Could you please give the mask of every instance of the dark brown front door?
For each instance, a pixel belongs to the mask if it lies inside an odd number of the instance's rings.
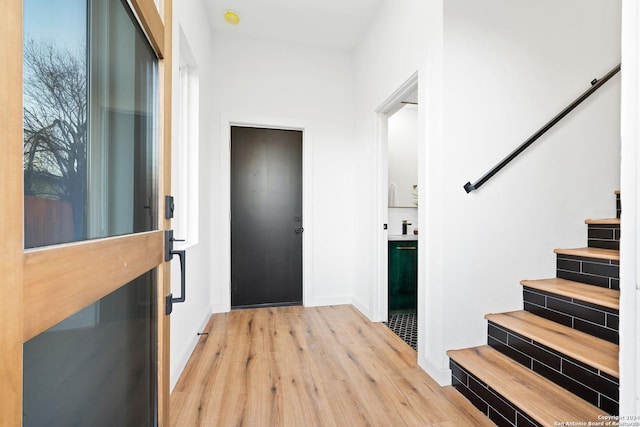
[[[231,304],[233,308],[267,305],[293,305],[302,303],[302,131],[231,127]]]

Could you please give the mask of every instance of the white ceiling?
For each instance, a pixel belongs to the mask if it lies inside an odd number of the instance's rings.
[[[382,0],[205,0],[214,31],[278,41],[288,41],[311,45],[343,49],[351,49],[355,47]],[[240,17],[240,24],[236,26],[229,25],[223,20],[225,10],[234,10]]]

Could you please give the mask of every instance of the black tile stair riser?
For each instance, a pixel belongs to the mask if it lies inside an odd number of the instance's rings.
[[[556,355],[552,352],[548,351],[541,347],[535,345],[532,340],[526,340],[508,333],[508,340],[507,345],[512,348],[532,358],[533,361],[538,361],[556,370],[560,370],[561,368],[562,360],[560,356]],[[531,368],[531,364],[527,367]]]
[[[557,254],[557,277],[565,279],[597,286],[619,290],[619,261],[574,256],[570,255]]]
[[[453,377],[452,382],[453,387],[457,390],[468,400],[479,410],[486,415],[488,414],[488,407],[487,403],[474,393],[470,390],[466,384],[459,381]]]
[[[466,386],[468,383],[467,373],[460,367],[455,363],[450,363],[450,368],[452,372],[452,380],[458,379],[457,380],[462,383]]]
[[[610,283],[611,287],[611,289],[618,290],[620,290],[619,279],[612,279]]]
[[[575,381],[548,367],[543,364],[534,361],[533,371],[541,375],[560,386],[579,397],[597,407],[599,400],[598,392],[589,388],[577,381]]]
[[[619,229],[619,225],[615,224],[588,224],[588,238],[592,239],[609,240],[615,240],[615,230]]]
[[[558,270],[556,276],[559,278],[601,287],[615,289],[611,287],[611,282],[608,278],[604,277],[587,275],[579,273]]]
[[[589,239],[588,242],[588,247],[593,248],[607,249],[614,250],[619,250],[620,246],[619,240],[617,241],[613,241],[593,239]]]
[[[615,344],[619,344],[619,336],[618,332],[611,329],[601,327],[592,323],[586,322],[579,319],[574,319],[574,329],[587,333],[594,336],[605,340]]]
[[[548,294],[541,291],[535,290],[533,288],[523,287],[523,293],[524,301],[528,302],[532,304],[538,305],[542,307],[546,307],[546,295]]]
[[[491,336],[489,336],[487,341],[488,345],[524,366],[531,368],[533,362],[532,358],[522,353],[502,342],[498,340]]]
[[[501,415],[498,411],[494,410],[491,406],[489,406],[488,411],[488,418],[495,423],[496,426],[501,427],[510,427],[514,425],[515,424],[509,421]]]
[[[621,199],[620,194],[616,194],[616,216],[617,218],[621,218],[621,212],[622,208],[621,203]]]
[[[617,383],[619,381],[618,378],[615,377],[610,375],[603,372],[601,372],[602,376],[606,379],[607,379],[612,382]]]
[[[588,224],[588,247],[619,250],[620,230],[620,226],[617,224]]]
[[[597,263],[583,262],[583,273],[589,274],[597,276],[609,277],[610,278],[619,279],[619,265],[606,265]]]
[[[588,262],[599,264],[608,265],[606,264],[615,265],[619,265],[619,260],[601,259],[602,258],[580,256],[564,254],[557,254],[557,257],[563,259],[567,261]]]
[[[507,343],[508,337],[508,333],[504,330],[494,325],[493,323],[489,322],[488,325],[488,337],[490,337],[494,338],[503,343]]]
[[[499,414],[505,419],[513,424],[515,423],[516,413],[515,409],[493,392],[490,392],[484,384],[480,382],[475,378],[469,376],[468,381],[468,388],[477,395],[482,397],[489,407]]]
[[[601,401],[599,407],[603,409],[605,411],[610,414],[617,414],[619,406],[618,402],[616,402],[603,396],[601,396]]]
[[[522,414],[518,413],[517,416],[517,427],[535,427],[539,424],[537,424],[533,421],[523,416]]]
[[[582,383],[590,388],[598,390],[602,395],[615,401],[619,401],[619,385],[617,381],[613,381],[598,374],[598,372],[592,372],[593,367],[586,368],[581,366],[577,363],[573,363],[569,361],[565,360],[563,362],[562,371],[568,376],[572,378],[580,378]]]
[[[547,298],[547,308],[560,312],[575,318],[576,317],[602,326],[606,326],[606,315],[607,313],[577,304],[560,300],[556,298]]]
[[[607,314],[607,327],[614,330],[619,331],[619,315],[609,314]]]
[[[493,323],[489,321],[488,336],[488,344],[495,349],[573,393],[592,404],[610,413],[617,414],[618,410],[619,390],[619,381],[593,367],[589,366],[533,340],[514,333],[507,329]],[[505,335],[508,341],[503,342]]]
[[[534,304],[529,303],[528,301],[524,301],[524,310],[536,315],[566,326],[573,328],[574,319],[569,316],[553,311],[541,306]]]
[[[529,418],[518,408],[498,393],[454,361],[450,359],[450,367],[452,371],[452,385],[478,409],[500,427],[543,427]]]
[[[523,286],[523,293],[524,309],[529,312],[586,333],[616,344],[619,343],[618,325],[619,321],[619,311],[614,309],[571,298]]]

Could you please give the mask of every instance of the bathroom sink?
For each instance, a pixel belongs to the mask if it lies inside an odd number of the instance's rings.
[[[391,241],[417,241],[418,239],[418,235],[410,234],[406,234],[408,235],[388,235],[388,240]]]

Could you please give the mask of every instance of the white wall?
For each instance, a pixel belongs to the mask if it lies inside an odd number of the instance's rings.
[[[375,181],[376,165],[374,120],[372,111],[417,68],[419,75],[420,128],[425,147],[420,154],[420,253],[427,255],[419,260],[419,363],[442,384],[450,381],[445,350],[486,343],[485,313],[522,309],[520,280],[554,276],[555,259],[552,250],[556,247],[585,246],[586,238],[585,218],[613,216],[615,206],[613,192],[619,185],[619,78],[613,81],[480,190],[467,196],[461,186],[479,177],[589,86],[590,81],[606,72],[620,61],[620,3],[606,0],[515,2],[507,0],[452,0],[423,2],[406,0],[401,3],[386,1],[356,54],[356,112],[360,150],[369,154],[356,176],[363,178],[359,185]],[[371,316],[375,292],[370,288],[372,259],[361,253],[357,263],[355,296],[361,309]],[[359,203],[373,212],[377,189],[371,188]],[[374,215],[363,213],[369,236],[379,233]]]
[[[313,270],[304,272],[306,278],[304,299],[305,305],[321,305],[351,302],[355,248],[354,231],[361,228],[360,218],[354,213],[354,205],[361,190],[354,185],[354,165],[362,161],[353,147],[353,72],[351,57],[348,52],[225,35],[215,34],[209,45],[213,66],[209,76],[213,85],[210,92],[211,106],[205,111],[206,119],[215,131],[215,136],[207,141],[207,160],[210,164],[207,184],[208,196],[215,205],[209,218],[215,226],[208,238],[217,245],[212,250],[212,267],[218,275],[212,283],[212,303],[215,311],[229,311],[229,231],[228,146],[223,142],[228,136],[228,121],[258,122],[262,124],[300,123],[312,137],[311,148],[311,162],[302,174],[309,173],[310,182],[305,182],[305,187],[310,189],[303,197],[311,196],[312,216],[303,218],[306,242],[312,241],[304,255]]]
[[[443,305],[457,308],[445,322],[464,333],[446,333],[444,343],[445,348],[456,348],[485,343],[486,325],[478,321],[484,313],[522,308],[519,280],[555,276],[554,248],[586,246],[586,218],[615,216],[613,191],[619,188],[620,143],[619,136],[620,77],[611,81],[478,192],[467,195],[459,188],[468,180],[476,179],[585,90],[592,79],[603,75],[620,62],[620,3],[606,0],[515,2],[507,0],[491,0],[480,4],[467,0],[448,0],[445,4],[445,105],[445,204],[448,212],[446,229],[456,231],[444,243],[445,269],[449,272]]]
[[[388,198],[387,188],[380,188],[382,182],[388,181],[376,175],[376,171],[386,167],[376,144],[377,130],[376,110],[419,69],[423,60],[429,16],[426,2],[409,0],[395,1],[384,1],[354,54],[355,72],[355,98],[356,142],[360,160],[355,166],[356,184],[359,190],[355,206],[359,223],[355,238],[366,251],[359,251],[354,261],[355,272],[354,303],[358,309],[374,320],[384,320],[375,312],[387,312],[376,307],[383,299],[380,292],[374,292],[374,283],[381,282],[376,266],[382,261],[380,246],[387,243],[387,232],[383,230],[384,216],[379,214],[380,206],[386,206]],[[424,149],[424,143],[419,149]]]
[[[208,148],[207,142],[213,138],[212,130],[206,112],[210,110],[211,98],[211,81],[204,77],[211,73],[211,64],[208,44],[211,37],[203,12],[204,6],[202,0],[196,0],[188,2],[174,2],[174,30],[173,43],[174,53],[178,54],[180,47],[179,31],[181,26],[197,65],[197,71],[200,77],[199,88],[199,128],[198,137],[200,146],[199,177],[201,184],[199,188],[198,221],[200,236],[198,243],[187,248],[187,269],[186,273],[187,285],[186,302],[174,305],[171,321],[171,388],[172,390],[198,341],[197,333],[203,330],[212,311],[211,302],[211,284],[215,273],[212,267],[212,255],[213,241],[202,236],[209,236],[214,225],[208,220],[212,208],[210,195],[206,184],[210,179],[210,164],[207,158]],[[178,260],[175,256],[172,265],[172,291],[175,296],[180,295],[180,270]],[[173,138],[176,143],[182,143],[178,134],[178,97],[173,97],[173,115],[174,119]],[[171,190],[178,205],[187,197],[177,185]],[[176,56],[173,73],[174,87],[178,87],[178,61]],[[185,212],[178,210],[176,216]],[[186,237],[176,234],[175,238]],[[177,174],[183,171],[173,171]]]

